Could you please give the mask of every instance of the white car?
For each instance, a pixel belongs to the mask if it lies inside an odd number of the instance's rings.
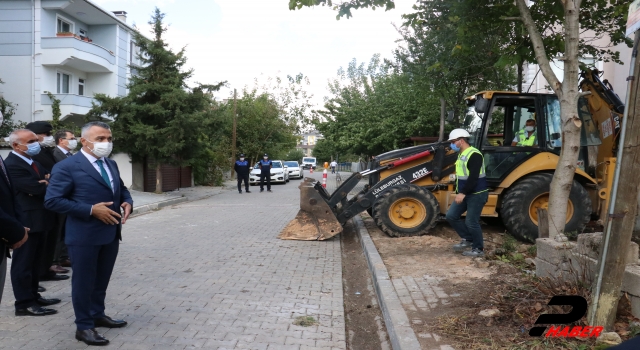
[[[271,177],[271,183],[277,183],[279,182],[284,183],[289,182],[289,176],[286,165],[284,165],[284,162],[280,160],[272,160]],[[260,163],[256,163],[251,171],[249,181],[250,185],[259,185],[260,181],[260,174],[261,172],[260,167]]]
[[[304,176],[304,172],[302,168],[297,161],[285,161],[284,165],[288,167],[288,174],[290,178],[302,179]]]

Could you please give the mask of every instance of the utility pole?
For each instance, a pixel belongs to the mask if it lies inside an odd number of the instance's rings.
[[[231,170],[231,179],[233,179],[235,174],[233,167],[234,162],[235,164],[236,150],[236,135],[237,113],[237,92],[235,88],[234,89],[234,98],[233,119],[232,141]]]
[[[626,252],[630,244],[638,207],[637,200],[640,187],[637,180],[637,175],[640,171],[640,154],[637,150],[640,145],[640,93],[639,89],[640,65],[638,58],[638,42],[640,38],[640,31],[635,31],[635,37],[627,89],[626,103],[618,149],[614,179],[605,231],[603,238],[597,269],[593,301],[589,311],[588,318],[589,324],[593,326],[604,326],[607,331],[613,330],[621,288],[626,266]]]
[[[438,142],[442,142],[444,139],[444,134],[446,106],[446,102],[444,98],[440,98],[441,108],[440,122],[439,137]]]

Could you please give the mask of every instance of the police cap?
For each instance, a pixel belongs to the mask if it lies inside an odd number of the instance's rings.
[[[242,153],[241,152],[240,157],[244,157],[246,156]]]
[[[35,133],[36,134],[48,134],[53,130],[52,126],[49,122],[43,121],[37,121],[27,124],[25,128]]]

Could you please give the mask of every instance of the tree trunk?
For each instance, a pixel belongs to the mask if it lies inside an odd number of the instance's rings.
[[[523,72],[524,60],[520,59],[517,66],[517,92],[522,93],[523,87]]]
[[[439,133],[439,137],[438,141],[441,142],[444,140],[445,118],[446,110],[446,102],[444,98],[440,98],[441,107],[440,126]]]
[[[597,271],[596,281],[601,280],[599,294],[597,284],[594,293],[594,300],[589,311],[589,319],[590,325],[604,326],[606,330],[612,331],[614,324],[624,274],[627,262],[625,259],[627,250],[630,244],[638,209],[637,202],[640,187],[636,177],[640,170],[640,154],[637,150],[640,145],[640,124],[634,120],[640,113],[640,93],[637,82],[640,77],[640,62],[637,58],[637,48],[634,48],[633,57],[631,64],[634,65],[634,79],[630,81],[626,120],[624,122],[624,140],[621,140],[622,155],[618,160],[619,174],[615,196],[615,200],[611,204],[614,216],[607,218],[607,228],[606,233],[609,237],[609,243],[605,253],[605,244],[601,244],[600,255]],[[639,34],[635,33],[637,42]],[[605,237],[602,242],[607,242]]]
[[[578,99],[581,95],[578,90],[579,70],[578,50],[579,38],[579,12],[580,0],[567,0],[563,2],[565,18],[564,29],[565,48],[564,57],[564,78],[562,84],[562,93],[558,94],[560,102],[562,133],[562,146],[559,161],[550,187],[549,208],[549,236],[552,238],[559,234],[563,234],[566,222],[567,204],[572,185],[580,150],[580,137],[581,121],[578,115]]]
[[[155,193],[159,193],[157,194],[163,193],[162,188],[162,178],[161,163],[158,161],[157,160],[156,167],[156,186]]]
[[[559,234],[563,234],[566,222],[567,202],[571,188],[578,158],[580,146],[580,133],[581,123],[577,113],[577,102],[580,95],[578,88],[579,69],[578,62],[579,24],[579,14],[580,0],[568,0],[562,1],[564,8],[564,32],[565,50],[563,58],[564,66],[564,76],[561,84],[552,69],[540,34],[532,18],[525,0],[516,0],[523,22],[532,42],[537,61],[544,76],[560,100],[562,135],[562,146],[559,161],[550,187],[549,206],[549,237],[553,238]]]

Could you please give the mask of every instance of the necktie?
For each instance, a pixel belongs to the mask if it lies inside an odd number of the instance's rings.
[[[10,185],[10,182],[7,173],[6,169],[3,162],[2,157],[0,157],[0,169],[2,172],[5,178]]]
[[[108,186],[109,188],[113,190],[112,185],[111,187],[111,182],[107,173],[102,163],[104,162],[101,160],[97,160],[97,162],[99,166],[101,174],[102,177]]]
[[[34,163],[36,162],[32,162],[31,165],[31,166],[38,175],[40,175],[39,171],[36,164]]]
[[[66,152],[66,157],[71,157],[72,155],[69,151],[67,154]]]

